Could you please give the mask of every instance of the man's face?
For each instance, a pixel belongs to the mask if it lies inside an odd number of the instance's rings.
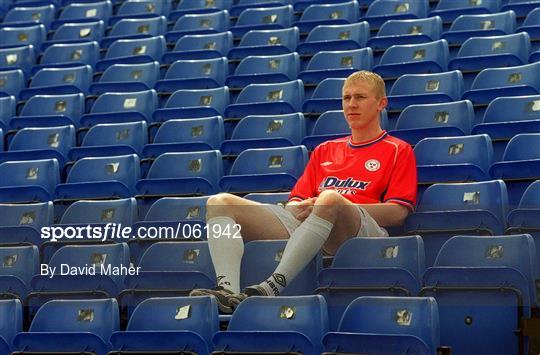
[[[374,124],[379,124],[380,111],[386,106],[387,100],[385,97],[378,99],[371,84],[359,80],[347,84],[343,87],[342,96],[342,104],[345,117],[351,129],[362,129]]]

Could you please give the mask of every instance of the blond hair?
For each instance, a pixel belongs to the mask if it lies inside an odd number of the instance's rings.
[[[377,97],[377,98],[381,98],[386,96],[385,85],[384,81],[378,74],[364,70],[355,72],[348,77],[347,77],[344,83],[344,87],[359,81],[367,83],[372,87],[373,91]]]

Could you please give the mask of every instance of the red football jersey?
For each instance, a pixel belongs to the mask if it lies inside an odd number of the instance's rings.
[[[371,141],[353,144],[351,136],[325,142],[316,147],[303,174],[294,187],[289,196],[290,201],[297,201],[318,196],[322,190],[334,189],[355,204],[365,204],[385,202],[394,202],[405,206],[413,210],[416,203],[417,185],[416,160],[411,145],[390,135],[384,131],[381,135]]]

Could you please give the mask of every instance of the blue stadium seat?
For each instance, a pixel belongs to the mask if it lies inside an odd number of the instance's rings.
[[[470,89],[463,94],[462,98],[471,100],[475,106],[475,112],[478,118],[477,121],[479,123],[482,117],[486,107],[489,102],[499,97],[510,96],[534,95],[540,93],[540,76],[537,75],[540,69],[540,63],[533,63],[524,65],[505,68],[490,68],[482,70],[476,77]]]
[[[286,6],[246,8],[239,15],[235,25],[230,27],[230,30],[235,37],[241,37],[250,30],[257,30],[280,29],[292,27],[291,26],[294,17],[292,5],[284,5]]]
[[[16,100],[14,96],[0,96],[0,127],[3,131],[7,131],[7,127],[9,127],[9,122],[11,117],[15,116],[16,112]],[[1,78],[1,72],[0,75]]]
[[[43,49],[45,49],[54,44],[75,42],[92,41],[100,42],[105,33],[105,23],[101,20],[100,21],[73,23],[69,22],[61,25],[55,30],[51,40],[44,42]]]
[[[527,1],[519,0],[508,0],[507,2],[503,2],[502,7],[502,11],[510,11],[510,10],[515,12],[517,17],[521,19],[525,18],[526,16],[540,6],[539,0],[531,0]]]
[[[475,117],[472,103],[467,100],[463,100],[445,103],[425,104],[416,104],[408,106],[401,112],[396,124],[395,130],[390,131],[391,135],[406,141],[413,146],[424,138],[432,137],[461,136],[467,135],[471,133],[471,127]]]
[[[33,74],[37,73],[40,69],[51,67],[70,67],[84,65],[89,65],[93,68],[100,56],[99,52],[100,50],[99,44],[95,41],[89,41],[91,42],[71,43],[60,43],[49,46],[44,52],[40,59],[39,65],[35,65],[32,69]]]
[[[2,39],[1,47],[17,46],[28,45],[33,45],[36,51],[40,52],[42,43],[46,40],[46,30],[44,24],[37,24],[33,25],[24,27],[0,27],[0,35]]]
[[[518,133],[533,133],[540,132],[540,95],[531,95],[529,96],[503,97],[499,97],[490,102],[487,108],[484,116],[482,122],[474,126],[472,130],[473,134],[479,134],[486,133],[491,137],[494,147],[494,161],[500,161],[509,140]]]
[[[305,135],[305,121],[302,113],[295,113],[283,115],[253,115],[247,116],[240,120],[232,133],[231,138],[222,142],[220,150],[225,155],[237,155],[244,150],[254,148],[270,148],[299,145],[302,139]]]
[[[378,31],[376,36],[374,36],[367,41],[367,46],[371,47],[378,58],[382,53],[381,52],[393,45],[415,44],[435,41],[440,39],[440,35],[442,31],[442,21],[440,17],[435,16],[427,18],[397,20],[389,20],[382,24]]]
[[[297,6],[294,2],[290,0],[239,0],[230,6],[230,10],[231,16],[237,16],[241,14],[245,9],[254,8],[264,8],[277,7],[287,5],[289,4]],[[294,11],[299,11],[296,7]]]
[[[424,138],[416,144],[414,151],[417,161],[417,168],[419,192],[423,192],[426,187],[434,183],[443,182],[460,182],[481,181],[490,180],[489,169],[493,161],[493,152],[491,140],[486,134],[467,136],[455,137],[436,137]]]
[[[69,172],[65,183],[56,185],[55,194],[56,199],[67,201],[72,200],[85,199],[122,198],[127,198],[133,196],[135,192],[135,184],[140,177],[139,159],[136,154],[127,155],[103,157],[84,158],[77,161],[73,166]]]
[[[330,110],[321,114],[314,123],[310,135],[306,136],[302,141],[302,144],[306,146],[311,151],[319,144],[327,140],[335,139],[350,135],[350,128],[345,118],[342,110]]]
[[[388,128],[393,129],[401,111],[410,105],[419,104],[450,102],[459,100],[463,92],[463,76],[461,72],[457,70],[447,72],[428,74],[405,74],[400,76],[395,82],[390,90],[388,97],[388,104],[387,108],[388,112],[389,126]]]
[[[36,61],[36,53],[33,45],[24,45],[26,46],[21,46],[5,48],[0,48],[0,70],[13,69],[20,69],[28,76],[32,67],[33,67]]]
[[[299,73],[298,78],[302,80],[305,85],[316,84],[327,78],[345,78],[354,72],[360,70],[370,70],[373,64],[373,53],[370,47],[355,50],[333,51],[320,51],[313,56],[309,62],[305,70]]]
[[[13,96],[17,100],[21,91],[26,85],[25,75],[21,69],[12,69],[10,70],[0,70],[0,95],[5,96]]]
[[[382,76],[388,81],[392,78],[396,78],[404,74],[438,73],[447,71],[447,65],[449,53],[448,45],[446,40],[438,40],[433,42],[407,45],[394,45],[387,49],[381,58],[379,64],[374,67],[373,71]]]
[[[78,352],[83,351],[90,351],[102,355],[111,350],[109,339],[112,333],[120,329],[119,313],[117,301],[113,299],[104,299],[102,300],[56,300],[46,303],[38,312],[32,323],[28,332],[17,334],[13,341],[16,349],[20,351]]]
[[[473,15],[480,14],[495,13],[499,11],[501,7],[501,0],[486,0],[482,1],[456,0],[439,0],[435,9],[430,12],[430,16],[440,16],[442,19],[445,25],[451,23],[461,15]]]
[[[474,37],[466,40],[462,45],[456,57],[449,60],[448,67],[451,70],[459,70],[464,72],[464,76],[465,90],[469,89],[477,73],[486,68],[507,67],[527,64],[530,47],[530,40],[529,35],[524,31],[519,33],[501,36],[479,37]]]
[[[52,201],[35,203],[25,204],[0,204],[0,233],[2,232],[1,227],[28,227],[33,228],[38,231],[43,227],[52,224],[54,214]],[[2,235],[2,241],[6,243],[9,239],[7,235]]]
[[[66,5],[60,13],[57,20],[52,22],[51,29],[56,29],[63,24],[68,23],[102,20],[106,24],[108,24],[108,20],[112,15],[112,2],[108,0],[100,1],[85,3],[71,3]]]
[[[168,16],[171,9],[172,4],[171,0],[128,0],[122,2],[116,13],[117,17],[135,17],[139,16],[141,17],[153,15],[161,15]]]
[[[319,275],[317,293],[325,296],[328,306],[330,330],[334,331],[338,330],[339,323],[344,311],[351,301],[360,296],[374,295],[383,296],[415,296],[421,288],[421,278],[425,268],[425,259],[423,242],[421,236],[407,236],[405,237],[379,238],[352,238],[345,242],[336,253],[331,266],[322,270]]]
[[[33,276],[39,273],[39,269],[40,261],[38,247],[34,245],[32,246],[16,246],[0,247],[0,258],[3,262],[0,266],[0,295],[4,298],[14,298],[24,300],[30,290],[30,282]]]
[[[303,146],[294,146],[292,147],[257,149],[249,149],[242,152],[235,161],[232,167],[229,175],[223,177],[220,181],[220,186],[222,191],[239,193],[240,192],[274,192],[287,191],[291,189],[301,175],[308,160],[308,156],[307,149]]]
[[[211,1],[199,0],[189,0],[178,3],[177,7],[170,13],[169,18],[172,22],[173,21],[182,16],[188,14],[205,13],[209,13],[224,10],[230,10],[233,4],[233,0],[215,0]],[[236,13],[232,16],[236,16],[240,13]]]
[[[119,296],[122,305],[130,314],[137,305],[144,300],[153,297],[187,296],[192,289],[204,287],[209,288],[215,287],[215,274],[208,247],[207,242],[195,240],[189,241],[180,241],[189,239],[187,228],[178,236],[179,240],[166,242],[154,242],[157,240],[141,239],[135,241],[147,241],[149,245],[140,259],[139,265],[142,271],[137,275],[131,275],[126,280],[126,288]],[[205,229],[200,228],[198,231],[205,233]]]
[[[93,201],[91,200],[80,200],[75,202],[67,208],[65,212],[62,216],[59,224],[63,225],[88,224],[95,224],[116,223],[117,225],[130,226],[137,220],[137,201],[133,198],[125,198],[127,199]]]
[[[168,99],[162,109],[156,109],[151,119],[155,122],[163,122],[170,119],[189,118],[197,118],[215,116],[222,116],[230,101],[229,88],[225,86],[213,89],[197,89],[189,90],[183,89],[175,91]]]
[[[165,153],[157,157],[151,166],[145,179],[139,180],[136,186],[138,197],[143,198],[151,198],[167,196],[178,196],[209,195],[217,193],[219,189],[218,183],[223,174],[223,169],[221,153],[215,149],[211,151],[193,152]]]
[[[257,284],[265,280],[271,275],[278,265],[282,257],[287,241],[288,240],[259,240],[246,243],[241,265],[241,288]],[[289,296],[312,295],[317,286],[317,276],[322,268],[322,253],[318,253],[300,272],[293,280],[288,280],[287,286],[280,295],[283,296]]]
[[[434,184],[426,189],[417,207],[417,211],[409,216],[405,222],[404,229],[407,234],[418,234],[423,236],[426,253],[426,266],[433,265],[438,251],[444,242],[452,236],[458,234],[469,235],[499,235],[504,232],[506,216],[508,205],[508,196],[505,183],[501,180],[491,180],[493,181],[462,183],[450,183]]]
[[[292,27],[284,29],[264,30],[252,30],[245,34],[238,45],[230,49],[228,55],[229,59],[237,60],[252,55],[276,55],[294,52],[299,42],[299,36],[300,36],[298,27]]]
[[[152,144],[147,145],[143,148],[142,155],[145,159],[154,158],[166,152],[176,152],[199,151],[218,149],[224,139],[224,125],[222,116],[214,116],[212,117],[190,119],[173,119],[165,122],[160,126],[153,139]]]
[[[129,248],[126,243],[111,243],[113,232],[109,230],[109,244],[89,244],[86,238],[87,243],[66,245],[58,249],[48,261],[49,269],[48,275],[43,272],[34,276],[31,282],[32,290],[27,299],[31,314],[47,301],[53,299],[79,299],[83,296],[90,298],[102,298],[115,297],[124,287],[124,280],[128,274],[127,270],[130,266]],[[88,270],[86,274],[83,270],[73,274],[73,267]],[[55,268],[55,275],[51,277],[52,268]],[[66,265],[68,265],[71,272],[67,270]],[[107,234],[105,227],[102,232]]]
[[[372,297],[366,296],[357,298],[346,309],[337,331],[328,333],[323,337],[323,343],[326,351],[377,353],[412,353],[436,355],[440,342],[439,314],[436,300],[431,297]]]
[[[144,63],[161,60],[163,54],[166,50],[166,44],[164,36],[155,36],[151,37],[134,39],[119,39],[112,43],[108,48],[104,59],[98,61],[95,66],[97,71],[103,71],[111,65],[119,63],[127,64]]]
[[[168,31],[166,36],[168,42],[175,42],[184,35],[207,34],[224,32],[229,30],[230,24],[230,17],[227,10],[222,10],[220,11],[210,13],[188,14],[182,16],[176,21],[172,30]]]
[[[14,299],[12,300],[0,300],[0,306],[2,317],[0,317],[0,329],[3,329],[0,333],[0,351],[7,354],[15,350],[12,341],[16,334],[22,332],[23,322],[22,312],[23,313],[21,302],[18,300]]]
[[[49,3],[41,6],[16,6],[11,8],[6,14],[3,19],[3,24],[18,25],[26,25],[39,23],[44,24],[47,29],[55,17],[55,13],[56,11],[55,6]]]
[[[443,33],[440,37],[447,40],[452,49],[450,53],[456,53],[462,43],[470,37],[480,37],[505,35],[514,33],[516,28],[516,17],[514,11],[507,11],[498,13],[488,14],[468,15],[464,14],[454,20],[449,30]]]
[[[44,160],[20,161],[13,161],[5,162],[0,164],[0,172],[3,178],[0,182],[0,202],[43,202],[52,200],[52,194],[56,185],[60,182],[60,171],[57,159],[42,159]]]
[[[540,44],[539,45],[540,35],[540,9],[537,8],[531,11],[530,11],[520,27],[517,28],[516,32],[527,32],[531,38],[532,44],[531,42],[532,52],[539,50]]]
[[[315,89],[311,98],[305,100],[302,106],[302,111],[305,114],[313,114],[318,115],[329,110],[338,110],[342,109],[342,88],[346,78],[327,78],[320,82]]]
[[[100,124],[91,127],[84,137],[80,147],[74,147],[69,152],[69,160],[74,161],[86,157],[108,156],[115,155],[135,154],[140,155],[144,146],[148,141],[148,131],[146,121],[137,121],[139,122]]]
[[[351,24],[333,25],[318,25],[310,31],[305,41],[297,46],[296,51],[303,55],[314,54],[320,51],[351,50],[364,48],[369,37],[369,24],[364,21]]]
[[[371,2],[363,19],[369,23],[371,28],[376,29],[382,26],[386,21],[394,19],[408,19],[423,18],[427,17],[428,3],[424,0],[414,1],[390,0],[376,0]]]
[[[301,111],[301,106],[304,96],[304,88],[301,80],[294,80],[289,82],[265,84],[251,84],[242,89],[235,103],[228,106],[225,111],[224,118],[241,118],[249,115],[278,114],[285,114],[299,112]]]
[[[358,22],[359,16],[359,6],[358,1],[354,0],[352,1],[334,4],[313,4],[309,6],[303,11],[299,21],[295,22],[293,26],[297,26],[302,33],[307,33],[317,26],[320,25],[329,25],[352,24]]]
[[[230,31],[220,32],[220,33],[196,35],[186,35],[181,37],[176,43],[172,51],[168,52],[163,55],[163,62],[167,63],[171,63],[177,60],[184,59],[203,59],[220,58],[228,55],[229,51],[233,46],[233,36]]]
[[[529,317],[531,313],[531,305],[536,305],[536,292],[533,281],[535,247],[531,235],[517,236],[456,236],[447,241],[441,249],[433,268],[428,268],[424,276],[424,287],[420,294],[435,297],[439,308],[441,336],[441,343],[452,348],[452,352],[463,354],[495,353],[506,354],[523,352],[527,354],[527,345],[522,334],[522,320]]]
[[[322,336],[328,331],[328,323],[326,305],[323,297],[318,295],[310,296],[258,297],[251,297],[242,302],[235,311],[229,323],[228,330],[219,332],[212,338],[217,351],[250,352],[258,353],[267,352],[281,353],[286,352],[297,352],[305,354],[319,354],[322,349],[321,342]]]
[[[107,68],[100,77],[98,81],[92,84],[89,89],[92,94],[99,95],[106,92],[123,92],[142,91],[152,89],[160,77],[160,64],[156,61],[138,64],[115,64]]]
[[[131,92],[105,92],[98,97],[93,104],[88,114],[84,114],[81,118],[81,126],[91,126],[100,123],[119,123],[143,121],[151,121],[152,114],[158,105],[158,100],[156,91],[152,89],[143,91]]]
[[[100,43],[101,47],[107,48],[115,41],[119,39],[129,39],[144,38],[154,36],[165,35],[167,28],[167,19],[163,16],[154,16],[156,17],[132,18],[128,18],[122,19],[117,22],[115,22],[108,34]]]
[[[171,93],[180,89],[199,89],[218,88],[224,86],[225,80],[228,74],[228,61],[226,57],[218,58],[181,60],[177,60],[172,63],[168,69],[164,79],[159,81],[155,87],[158,92]]]
[[[300,59],[298,53],[295,52],[286,54],[263,56],[248,56],[241,60],[233,75],[227,77],[225,84],[230,88],[243,88],[250,84],[263,84],[284,82],[296,79],[300,70]]]
[[[535,241],[536,249],[536,260],[539,260],[540,244],[540,218],[540,180],[536,180],[535,182],[531,183],[523,195],[516,209],[513,209],[508,215],[507,221],[508,223],[508,227],[505,234],[516,234],[527,233],[531,235]],[[540,278],[540,264],[536,262],[535,277]]]
[[[18,131],[11,140],[8,151],[4,152],[0,152],[0,162],[11,161],[17,161],[56,158],[61,168],[65,164],[68,152],[76,143],[75,127],[70,125],[64,126],[44,128],[24,128]]]
[[[80,125],[80,119],[85,109],[85,99],[83,94],[80,93],[76,94],[54,95],[36,95],[29,98],[20,111],[19,116],[13,117],[10,122],[11,129],[19,129],[25,127],[46,127],[66,125],[73,125],[78,128]]]
[[[137,306],[130,319],[125,331],[113,333],[111,337],[112,348],[119,351],[174,351],[178,349],[199,354],[209,354],[212,349],[212,337],[219,329],[218,309],[216,300],[212,297],[205,296],[203,297],[180,297],[154,298],[143,301]]]
[[[80,93],[87,94],[93,77],[93,68],[89,65],[80,65],[82,66],[58,67],[43,68],[36,72],[32,78],[28,87],[20,90],[20,98],[23,100],[31,99],[34,95],[52,95],[73,94]]]
[[[181,222],[182,240],[204,240],[206,235],[203,233],[205,225],[206,207],[207,195],[200,197],[164,197],[159,199],[150,206],[146,215],[140,214],[145,219],[138,222],[133,225],[134,230],[143,227],[149,230],[150,228],[171,227],[176,230]],[[130,251],[133,262],[138,263],[148,246],[153,244],[157,239],[135,239],[130,244]],[[206,283],[212,287],[215,283],[215,279],[208,279]],[[172,276],[167,276],[170,281]],[[149,282],[153,282],[151,276]],[[160,270],[154,270],[156,273]],[[127,283],[130,282],[128,277]],[[165,288],[165,285],[160,286]]]
[[[489,172],[494,179],[503,179],[506,183],[508,189],[509,203],[511,207],[517,206],[524,192],[530,183],[540,178],[540,151],[532,147],[537,147],[540,142],[540,133],[524,133],[516,135],[509,141],[502,158],[502,161],[494,163],[490,168]]]
[[[244,196],[246,199],[257,202],[265,204],[278,204],[285,205],[288,201],[289,192],[283,192],[281,193],[251,193]]]

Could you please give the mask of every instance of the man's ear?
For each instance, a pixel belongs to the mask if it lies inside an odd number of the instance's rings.
[[[388,98],[385,96],[379,100],[378,107],[379,111],[382,111],[388,104]]]

